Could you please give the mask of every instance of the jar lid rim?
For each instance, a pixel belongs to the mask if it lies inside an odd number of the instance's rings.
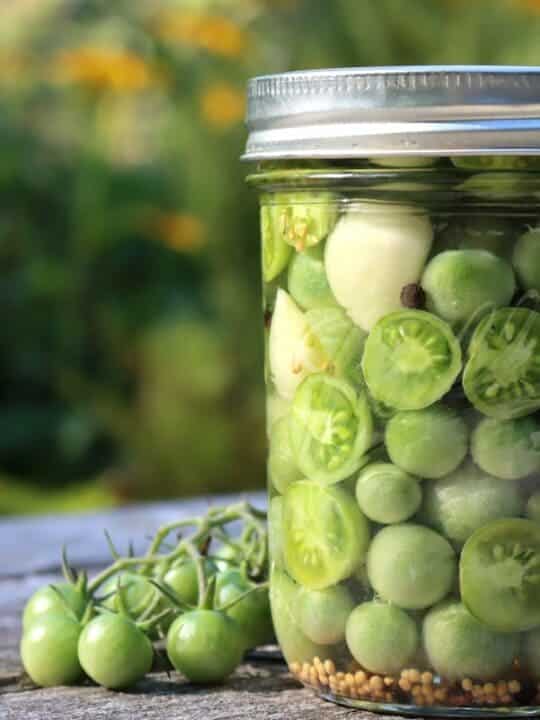
[[[402,66],[343,68],[297,71],[254,77],[248,84],[247,126],[249,133],[244,160],[254,160],[282,158],[352,157],[408,155],[540,154],[540,66],[457,66]]]

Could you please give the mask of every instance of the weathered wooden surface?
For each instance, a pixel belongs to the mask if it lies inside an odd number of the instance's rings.
[[[126,547],[131,539],[140,545],[162,523],[204,512],[209,500],[200,499],[183,503],[165,503],[128,508],[104,513],[73,516],[10,519],[0,522],[0,547],[3,561],[0,565],[0,720],[234,720],[317,720],[368,719],[376,716],[326,703],[298,685],[291,677],[283,663],[275,660],[255,660],[241,666],[223,687],[201,688],[191,685],[176,673],[152,673],[131,692],[115,693],[90,685],[79,687],[41,690],[21,682],[22,672],[18,655],[21,610],[27,597],[39,586],[59,580],[59,556],[62,543],[66,542],[73,565],[93,569],[108,563],[107,547],[101,530],[107,528],[120,548]],[[258,507],[264,505],[264,495],[247,495]],[[212,498],[212,504],[225,504],[238,498]]]

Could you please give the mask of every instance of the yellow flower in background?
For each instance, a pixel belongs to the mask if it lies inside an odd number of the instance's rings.
[[[207,87],[202,93],[200,100],[201,115],[208,125],[221,130],[227,129],[243,120],[245,112],[245,96],[244,92],[227,83],[216,83]]]
[[[177,42],[229,58],[241,57],[247,45],[247,35],[243,29],[232,20],[223,16],[191,11],[178,12],[170,10],[160,14],[155,25],[157,33],[162,39],[173,42]]]
[[[101,48],[84,47],[77,49],[63,52],[56,56],[54,63],[57,77],[60,81],[69,82],[83,85],[100,90],[108,90],[122,92],[135,92],[144,90],[155,84],[158,79],[157,73],[143,58],[136,54],[127,51]]]
[[[540,0],[517,0],[519,1],[515,4],[519,4],[530,10],[534,12],[540,12]]]
[[[187,213],[171,213],[161,212],[154,216],[150,223],[150,231],[154,234],[168,247],[173,250],[180,252],[196,252],[202,248],[206,242],[206,228],[204,224],[197,216]]]

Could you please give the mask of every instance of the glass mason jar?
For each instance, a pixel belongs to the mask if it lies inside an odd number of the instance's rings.
[[[502,711],[509,717],[540,714],[540,161],[539,70],[492,68],[409,68],[295,73],[252,81],[248,119],[251,133],[246,158],[260,162],[250,181],[260,192],[267,368],[269,511],[272,564],[271,601],[276,634],[292,674],[323,697],[349,706],[402,713],[472,716]]]

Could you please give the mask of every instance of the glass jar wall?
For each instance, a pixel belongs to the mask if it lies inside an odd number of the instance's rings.
[[[540,160],[530,157],[416,158],[262,163],[251,180],[260,190],[269,447],[269,510],[272,561],[271,602],[276,633],[292,674],[323,696],[349,705],[415,714],[481,714],[504,708],[508,715],[536,714],[540,700]]]

